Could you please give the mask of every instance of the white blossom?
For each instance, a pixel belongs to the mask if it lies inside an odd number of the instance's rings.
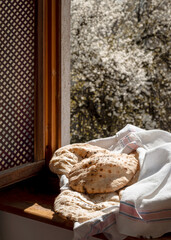
[[[99,136],[104,137],[109,136],[114,134],[128,123],[131,123],[147,129],[160,128],[171,131],[171,76],[169,71],[171,66],[170,60],[171,0],[71,0],[71,102],[71,132],[72,142],[81,141],[86,141]]]

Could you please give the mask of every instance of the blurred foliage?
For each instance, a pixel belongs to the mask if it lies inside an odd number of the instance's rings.
[[[147,129],[159,128],[164,130],[171,131],[171,59],[170,55],[171,47],[170,29],[171,17],[171,4],[170,0],[94,0],[71,0],[71,142],[82,142],[101,137],[112,136],[119,130],[129,123]]]

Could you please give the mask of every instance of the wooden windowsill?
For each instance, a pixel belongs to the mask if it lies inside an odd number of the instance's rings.
[[[66,221],[56,215],[53,210],[53,203],[55,198],[59,193],[59,183],[58,178],[42,171],[39,175],[15,184],[9,187],[5,188],[0,191],[0,210],[19,215],[24,217],[29,218],[40,221],[46,223],[69,229],[72,229],[73,223],[69,221]],[[45,175],[49,175],[48,177]]]
[[[57,177],[44,171],[37,176],[16,184],[12,186],[5,188],[0,191],[0,210],[19,215],[28,218],[43,222],[49,224],[56,225],[56,226],[71,230],[73,229],[73,222],[66,220],[64,220],[54,213],[53,209],[53,205],[55,197],[59,194],[59,182]],[[166,240],[171,239],[171,234],[167,234],[167,235],[157,239],[159,240]],[[103,234],[99,234],[98,237],[100,239],[106,239]],[[127,236],[126,240],[134,240],[138,238],[128,237]]]

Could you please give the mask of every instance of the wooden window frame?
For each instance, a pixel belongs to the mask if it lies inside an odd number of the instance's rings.
[[[11,184],[15,183],[33,176],[40,172],[44,166],[48,168],[49,161],[54,151],[58,148],[69,143],[70,141],[70,16],[70,0],[38,0],[37,6],[36,29],[36,43],[35,47],[36,53],[35,76],[35,126],[34,149],[34,162],[26,164],[0,172],[0,188],[5,187]]]

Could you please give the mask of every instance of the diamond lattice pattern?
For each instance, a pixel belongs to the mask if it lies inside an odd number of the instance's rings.
[[[4,0],[0,2],[0,53],[0,102],[0,171],[33,161],[34,153],[34,83],[35,39],[35,0]]]

